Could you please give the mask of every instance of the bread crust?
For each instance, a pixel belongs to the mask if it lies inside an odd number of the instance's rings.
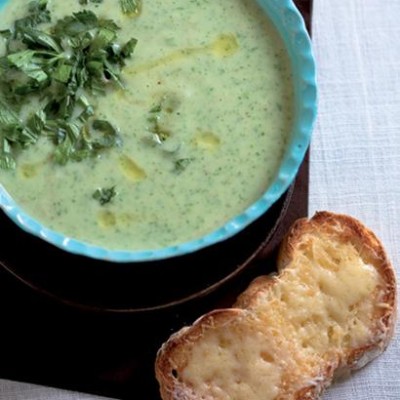
[[[185,359],[181,353],[180,347],[191,343],[195,343],[204,333],[204,331],[217,325],[224,326],[237,319],[246,315],[246,311],[241,309],[232,308],[230,309],[222,309],[214,310],[200,317],[189,327],[185,327],[172,335],[168,341],[163,344],[158,353],[155,368],[156,376],[158,381],[163,383],[160,387],[160,391],[162,399],[178,400],[198,400],[195,394],[191,394],[188,388],[181,388],[180,385],[176,385],[177,379],[177,371],[182,370],[185,366]]]
[[[357,249],[360,255],[378,271],[386,285],[382,302],[386,306],[378,309],[374,319],[378,322],[375,332],[373,343],[353,350],[343,359],[335,372],[335,377],[339,377],[364,366],[375,358],[385,350],[393,336],[396,322],[397,310],[396,292],[397,288],[396,277],[394,269],[381,242],[373,232],[356,219],[347,215],[322,211],[315,214],[310,220],[302,219],[296,221],[282,243],[278,257],[278,270],[282,271],[295,256],[297,248],[301,242],[301,238],[307,233],[320,232],[325,232],[339,241],[352,243]]]
[[[284,276],[286,267],[303,251],[302,246],[317,235],[324,235],[339,243],[351,243],[365,263],[374,267],[380,276],[384,286],[379,298],[383,305],[375,308],[371,327],[371,337],[363,345],[344,350],[339,354],[333,354],[321,368],[315,380],[293,392],[286,392],[275,397],[276,400],[317,400],[326,387],[337,377],[347,374],[362,367],[383,352],[388,345],[394,333],[396,314],[396,279],[394,270],[381,243],[374,233],[358,221],[350,216],[328,212],[318,212],[310,219],[301,219],[296,221],[281,244],[277,262],[278,275],[257,277],[238,298],[233,308],[213,311],[201,317],[190,327],[186,327],[171,336],[158,352],[155,366],[156,376],[160,384],[161,396],[163,400],[217,400],[217,397],[200,397],[180,380],[180,373],[185,369],[187,361],[186,357],[208,329],[221,329],[242,318],[247,318],[262,307],[262,300],[266,293]]]

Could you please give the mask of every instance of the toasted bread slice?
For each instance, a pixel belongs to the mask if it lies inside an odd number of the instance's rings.
[[[158,352],[156,363],[156,375],[163,400],[285,400],[316,399],[335,377],[363,366],[384,350],[393,334],[396,310],[396,284],[394,271],[380,242],[373,233],[356,220],[348,216],[321,212],[309,220],[303,219],[296,222],[283,242],[278,259],[278,275],[258,277],[239,298],[233,308],[213,311],[200,318],[190,327],[186,327],[171,336]]]

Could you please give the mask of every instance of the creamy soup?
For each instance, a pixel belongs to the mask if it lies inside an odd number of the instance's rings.
[[[54,0],[47,3],[53,21],[78,11],[91,10],[99,16],[113,19],[121,28],[118,39],[123,42],[136,37],[137,45],[121,74],[125,88],[90,97],[98,117],[109,121],[119,129],[123,145],[103,152],[100,156],[58,165],[51,157],[53,144],[44,138],[16,154],[16,168],[0,170],[0,182],[25,211],[46,226],[77,239],[111,249],[153,249],[193,240],[213,231],[241,212],[258,199],[271,183],[279,166],[291,130],[293,113],[293,90],[290,64],[280,37],[254,0],[143,0],[139,15],[124,15],[116,0],[104,0],[98,4],[88,1],[86,5],[77,0]],[[27,0],[10,0],[1,10],[0,30],[11,27],[16,19],[27,14]],[[100,188],[113,188],[114,196],[103,204],[92,195]],[[5,52],[5,39],[1,39],[1,53]]]

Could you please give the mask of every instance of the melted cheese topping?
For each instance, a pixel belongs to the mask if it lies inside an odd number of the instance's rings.
[[[210,324],[204,327],[201,338],[192,346],[188,360],[179,378],[196,394],[196,398],[226,400],[272,400],[282,396],[290,399],[299,389],[318,385],[329,364],[333,373],[343,360],[347,351],[366,344],[372,336],[371,330],[376,328],[371,322],[379,306],[380,296],[384,293],[382,279],[375,268],[361,258],[359,252],[352,244],[332,242],[331,237],[306,237],[302,243],[301,254],[296,254],[295,261],[288,265],[280,277],[267,293],[262,293],[250,310],[243,310],[243,316],[221,326]]]
[[[224,330],[207,330],[202,338],[192,350],[190,362],[183,372],[182,379],[199,395],[207,395],[214,399],[228,400],[237,399],[255,400],[262,398],[275,398],[279,391],[279,385],[282,372],[276,361],[279,357],[289,357],[284,348],[280,351],[276,351],[280,346],[273,334],[265,332],[265,327],[261,326],[260,321],[254,320],[249,325],[249,318],[245,317],[226,325]]]
[[[314,237],[304,241],[304,247],[301,254],[296,255],[296,259],[285,270],[282,277],[277,284],[272,287],[265,300],[270,304],[267,312],[272,314],[273,319],[277,314],[284,316],[285,330],[288,337],[296,337],[300,340],[302,347],[314,352],[325,353],[327,348],[337,347],[355,347],[364,342],[370,334],[371,324],[375,307],[371,294],[380,286],[381,278],[376,269],[364,261],[355,247],[349,243],[336,243],[323,236],[318,239]],[[288,329],[288,323],[292,329]]]

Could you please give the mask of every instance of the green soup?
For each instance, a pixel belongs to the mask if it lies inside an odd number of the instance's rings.
[[[115,0],[105,0],[99,4],[80,5],[78,0],[49,1],[49,9],[54,20],[84,9],[92,10],[99,16],[111,18],[121,27],[119,35],[122,41],[133,37],[138,40],[135,51],[122,73],[125,88],[92,98],[98,118],[106,119],[119,128],[124,145],[105,152],[98,158],[58,165],[50,157],[53,145],[43,138],[18,154],[15,170],[0,170],[0,182],[25,211],[46,226],[74,238],[111,249],[154,249],[195,239],[216,229],[241,212],[258,199],[271,183],[282,159],[293,121],[293,89],[290,64],[283,43],[272,25],[253,0],[144,0],[140,14],[135,17],[124,15]],[[11,0],[1,11],[1,30],[12,26],[13,21],[26,14],[27,0]],[[115,188],[116,194],[109,203],[103,205],[92,197],[97,188]],[[155,131],[168,133],[168,139],[159,144]],[[4,43],[0,44],[0,52],[5,53]]]

